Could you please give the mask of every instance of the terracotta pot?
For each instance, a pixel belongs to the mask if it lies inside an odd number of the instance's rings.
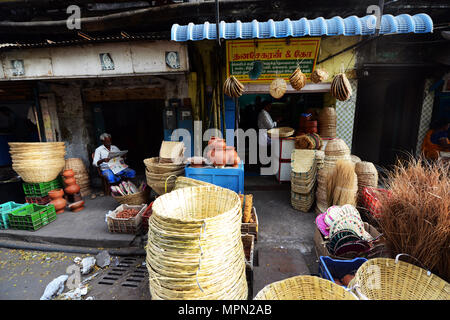
[[[238,162],[238,155],[234,147],[230,146],[227,146],[226,149],[226,155],[227,153],[226,159],[227,157],[226,164],[229,165],[233,165],[233,166],[237,164]]]
[[[85,201],[77,201],[79,202],[75,202],[70,205],[69,206],[69,207],[72,212],[78,212],[84,209],[84,205]]]
[[[221,149],[226,147],[226,143],[224,139],[216,137],[211,137],[211,138],[208,142],[208,146],[211,148]]]
[[[211,153],[211,159],[210,159],[214,166],[220,166],[218,167],[225,166],[227,162],[227,155],[226,148],[218,149],[219,148],[214,148]]]
[[[52,204],[55,206],[56,214],[59,214],[64,212],[67,202],[63,197],[64,196],[64,192],[63,189],[59,189],[55,190],[49,191],[48,196],[53,200],[48,204]]]
[[[71,178],[66,178],[64,181],[65,185],[68,186],[69,186],[76,183],[76,179],[73,177],[69,177]]]
[[[62,176],[63,174],[64,178],[69,178],[74,176],[75,174],[73,170],[71,169],[66,169],[65,171],[64,169]]]
[[[80,191],[80,187],[75,183],[70,185],[64,189],[65,193],[69,194],[70,195],[77,193]]]

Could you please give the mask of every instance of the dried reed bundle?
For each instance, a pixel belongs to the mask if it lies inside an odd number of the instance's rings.
[[[450,278],[450,194],[449,163],[439,162],[430,163],[423,159],[416,160],[412,158],[406,163],[398,163],[392,172],[389,172],[385,184],[391,195],[380,195],[381,216],[379,222],[387,244],[393,255],[405,253],[419,260],[423,266],[448,282]]]
[[[350,204],[356,207],[356,199],[358,187],[357,184],[357,177],[355,171],[355,165],[353,162],[345,160],[338,160],[332,172],[327,181],[327,198],[328,206],[337,205],[341,205]]]

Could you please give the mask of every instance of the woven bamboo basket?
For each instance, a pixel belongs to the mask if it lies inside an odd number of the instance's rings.
[[[150,196],[150,192],[148,188],[144,190],[133,194],[121,196],[112,196],[118,203],[122,204],[133,205],[137,205],[146,204],[149,202]]]
[[[303,275],[305,276],[296,276],[280,281],[272,283],[263,288],[255,297],[254,300],[357,300],[356,296],[342,287],[328,280],[327,280],[314,276]]]
[[[331,157],[350,155],[350,150],[345,141],[339,138],[335,138],[337,139],[330,140],[327,144],[325,148],[325,155]]]
[[[188,187],[201,186],[213,186],[215,185],[206,182],[194,179],[181,176],[177,176],[179,177],[176,177],[174,190],[175,190]]]
[[[160,158],[158,157],[152,157],[154,158],[150,158],[143,160],[143,161],[147,169],[151,172],[157,174],[161,174],[168,173],[180,170],[184,168],[186,164],[180,163],[182,164],[164,163],[160,163]]]
[[[268,136],[271,137],[275,138],[277,137],[281,138],[285,137],[289,137],[293,135],[295,131],[293,128],[287,127],[281,127],[277,128],[274,128],[267,131]]]
[[[177,171],[162,174],[158,174],[152,173],[146,168],[146,177],[147,183],[157,194],[161,195],[167,192],[171,192],[175,186],[175,177],[184,175],[185,170],[183,166],[183,168]],[[174,176],[173,178],[169,179],[167,178]]]
[[[152,206],[153,212],[149,220],[149,225],[146,262],[149,275],[149,285],[152,299],[173,299],[177,300],[192,299],[212,300],[219,299],[247,299],[248,291],[245,270],[245,259],[241,235],[241,223],[242,215],[239,196],[233,191],[224,188],[203,186],[183,188],[173,191],[157,198]]]
[[[19,165],[14,164],[12,166],[13,170],[17,172],[25,182],[29,183],[33,183],[48,182],[53,180],[57,178],[57,177],[61,172],[64,166],[64,160],[62,160],[60,164],[56,163],[49,165],[42,161],[40,165],[29,166]]]
[[[354,278],[349,285],[358,295],[361,299],[380,300],[450,300],[450,284],[437,276],[421,268],[409,263],[398,260],[399,256],[395,259],[383,258],[368,259],[357,271]]]

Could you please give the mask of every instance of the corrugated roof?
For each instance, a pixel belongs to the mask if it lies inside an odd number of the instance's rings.
[[[364,17],[351,16],[346,18],[338,16],[328,19],[321,17],[311,20],[304,18],[297,20],[286,19],[282,21],[275,21],[271,19],[265,22],[254,21],[243,23],[239,20],[232,23],[220,22],[219,27],[219,32],[220,38],[226,39],[283,38],[288,37],[321,36],[325,35],[332,36],[342,35],[346,36],[365,35],[373,35],[376,31],[376,15],[368,15]],[[411,16],[407,14],[403,14],[396,16],[388,14],[382,16],[381,23],[380,34],[399,33],[428,33],[433,31],[433,21],[429,15],[422,13]],[[216,39],[216,24],[206,22],[202,24],[196,24],[190,23],[187,25],[181,26],[177,24],[173,25],[171,31],[171,39],[175,41],[186,41],[190,40],[195,41],[209,39]]]

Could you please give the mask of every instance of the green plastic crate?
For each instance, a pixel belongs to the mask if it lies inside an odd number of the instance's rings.
[[[54,180],[49,182],[35,183],[23,183],[23,189],[26,197],[43,197],[47,196],[49,191],[62,188],[63,186],[62,180],[59,176],[58,178]]]
[[[18,204],[12,201],[11,201],[0,205],[0,229],[8,229],[9,227],[9,213],[24,206],[26,206],[29,204]]]
[[[56,213],[54,205],[44,205],[30,204],[24,208],[20,208],[14,211],[9,214],[9,224],[11,229],[30,230],[37,230],[51,222],[56,220]]]

